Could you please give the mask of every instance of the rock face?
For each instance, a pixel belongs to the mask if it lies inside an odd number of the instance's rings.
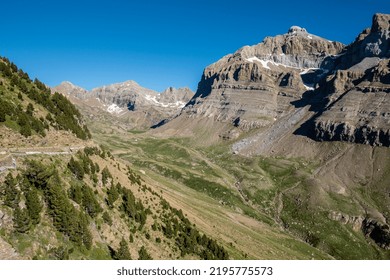
[[[316,92],[319,96],[323,96],[318,110],[319,114],[313,119],[309,135],[316,140],[325,141],[345,141],[380,146],[390,146],[390,47],[390,15],[376,14],[373,18],[372,28],[363,31],[350,46],[346,47],[337,59],[334,71],[321,81]]]
[[[71,96],[78,99],[85,104],[95,108],[99,108],[117,117],[128,117],[129,114],[137,115],[136,119],[141,121],[135,126],[146,128],[151,126],[165,119],[169,119],[179,113],[181,110],[194,94],[190,89],[186,88],[175,89],[171,87],[160,93],[143,87],[133,81],[126,81],[126,82],[114,84],[93,89],[90,91],[83,89],[68,82],[63,82],[58,86],[53,88],[53,91],[57,91],[63,94]]]
[[[267,126],[271,124],[290,110],[290,102],[300,98],[304,92],[311,90],[315,83],[334,66],[333,56],[339,53],[345,46],[341,43],[329,41],[309,33],[303,28],[294,26],[289,29],[288,33],[274,37],[268,37],[262,42],[254,46],[245,46],[234,53],[226,56],[205,69],[195,95],[183,110],[182,115],[189,117],[206,117],[222,122],[228,122],[245,130]]]

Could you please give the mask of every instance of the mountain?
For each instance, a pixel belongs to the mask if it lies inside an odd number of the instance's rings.
[[[390,145],[388,99],[389,43],[389,15],[377,14],[373,17],[372,26],[359,34],[354,42],[347,46],[337,42],[327,40],[309,33],[304,28],[292,26],[286,34],[265,38],[259,45],[243,47],[233,54],[225,56],[205,69],[195,95],[183,109],[180,115],[155,133],[174,135],[194,135],[190,132],[198,130],[191,120],[198,119],[196,123],[209,128],[210,131],[218,131],[218,137],[213,136],[211,142],[235,139],[249,131],[262,130],[259,135],[251,137],[236,144],[233,149],[245,153],[262,153],[270,148],[274,139],[278,139],[288,132],[306,136],[319,141],[335,140],[386,146]]]
[[[267,127],[293,110],[290,102],[301,98],[304,94],[313,90],[316,83],[334,67],[335,58],[345,46],[340,43],[327,40],[309,33],[302,27],[292,26],[286,34],[266,38],[260,43],[254,46],[246,46],[240,49],[233,54],[227,55],[205,69],[195,95],[183,110],[180,116],[164,127],[164,131],[170,131],[174,134],[182,134],[182,127],[193,126],[186,120],[195,118],[202,122],[213,122],[207,126],[212,126],[211,131],[218,127],[221,137],[229,139],[251,129]],[[175,132],[175,125],[181,128]],[[226,126],[225,131],[221,130],[221,126]],[[181,123],[187,123],[182,126]]]
[[[227,126],[224,132],[220,131],[220,137],[229,139],[237,137],[244,131],[260,128],[268,128],[275,131],[279,127],[290,128],[301,120],[308,119],[296,133],[308,136],[319,141],[330,140],[337,140],[376,145],[390,146],[388,100],[389,39],[389,15],[377,14],[373,18],[372,27],[363,31],[352,44],[345,46],[340,43],[324,39],[309,33],[303,28],[292,26],[286,34],[266,38],[259,45],[243,47],[233,54],[224,57],[205,69],[196,94],[182,111],[181,115],[164,129],[174,129],[189,118],[208,119],[219,122],[232,124],[235,128]],[[236,145],[237,150],[241,150],[240,145]],[[317,114],[310,113],[307,106],[311,106],[309,110]],[[271,137],[278,137],[277,133]]]
[[[64,82],[53,88],[53,92],[57,91],[68,96],[69,98],[73,98],[73,102],[83,111],[86,111],[85,115],[90,116],[92,121],[101,120],[103,111],[110,113],[115,118],[123,125],[131,129],[138,128],[145,129],[157,124],[165,119],[169,119],[178,114],[193,95],[193,92],[187,88],[176,89],[171,87],[160,93],[146,88],[142,87],[134,81],[126,81],[126,82],[114,84],[93,89],[90,91],[83,89],[68,82]]]

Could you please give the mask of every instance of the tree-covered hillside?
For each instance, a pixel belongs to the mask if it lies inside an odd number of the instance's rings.
[[[3,124],[26,137],[29,137],[35,134],[45,138],[48,129],[63,130],[70,131],[79,138],[85,140],[91,137],[88,129],[81,120],[81,115],[72,103],[65,97],[57,93],[51,94],[51,90],[36,78],[33,82],[27,73],[17,67],[16,65],[5,58],[0,58],[0,125]]]
[[[191,223],[181,210],[175,209],[159,194],[145,184],[140,176],[134,173],[130,167],[117,160],[106,150],[95,147],[88,147],[72,156],[34,156],[24,160],[23,167],[0,178],[0,215],[2,219],[0,230],[0,238],[11,244],[21,258],[36,259],[167,259],[191,258],[204,259],[229,259],[229,253],[213,239],[202,233]]]

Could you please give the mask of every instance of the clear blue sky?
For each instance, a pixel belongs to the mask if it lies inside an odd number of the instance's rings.
[[[249,0],[238,0],[158,1],[152,0],[134,1],[116,0],[102,1],[98,0],[36,1],[2,1],[0,21],[0,55],[8,57],[33,77],[37,77],[48,85],[53,86],[67,80],[88,89],[99,86],[127,80],[134,80],[145,87],[161,91],[169,86],[180,87],[187,86],[195,90],[204,68],[225,55],[233,52],[242,46],[257,44],[266,36],[272,36],[285,33],[291,25],[298,25],[304,27],[311,33],[333,40],[349,43],[365,28],[371,25],[372,15],[377,12],[390,13],[390,0],[384,0],[271,1]]]

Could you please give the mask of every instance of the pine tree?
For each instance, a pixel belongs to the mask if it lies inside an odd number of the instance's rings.
[[[34,108],[34,106],[30,103],[29,103],[26,110],[26,114],[30,115],[28,116],[33,116]]]
[[[104,221],[105,222],[110,226],[112,226],[113,222],[112,218],[111,217],[108,213],[109,212],[105,211],[102,216],[102,217]]]
[[[71,172],[75,175],[77,179],[82,180],[84,176],[85,173],[83,167],[81,163],[80,165],[80,162],[74,159],[73,156],[72,156],[68,164],[68,167]]]
[[[68,234],[73,230],[77,221],[74,217],[77,217],[77,213],[73,206],[68,199],[62,187],[62,183],[58,174],[56,171],[50,180],[49,180],[47,188],[45,192],[46,199],[48,203],[48,213],[52,216],[53,220],[53,225],[61,232]]]
[[[88,250],[91,249],[93,241],[92,235],[88,227],[89,224],[88,219],[81,211],[79,214],[79,233],[82,237],[82,242],[84,245]]]
[[[40,162],[34,160],[30,160],[29,162],[28,160],[28,168],[25,170],[24,175],[25,177],[31,185],[39,189],[43,189],[44,190],[47,186],[50,177],[55,173],[53,168],[51,167],[45,166]]]
[[[31,227],[31,223],[29,215],[27,209],[20,209],[19,205],[15,210],[13,220],[15,232],[16,231],[20,233],[25,233],[29,231]]]
[[[111,186],[107,191],[107,197],[106,201],[108,206],[113,209],[115,201],[119,198],[119,194],[118,189],[116,186]]]
[[[80,184],[74,183],[72,183],[70,188],[69,191],[69,197],[74,201],[80,205],[82,204],[83,194],[82,188],[81,188]]]
[[[38,194],[38,192],[35,188],[31,188],[26,194],[26,205],[30,219],[31,219],[32,224],[37,225],[40,221],[40,214],[42,210],[43,206]]]
[[[16,181],[14,177],[13,177],[11,173],[10,173],[6,176],[3,187],[5,189],[3,190],[4,204],[7,206],[15,209],[19,203],[20,199],[20,193],[16,186]]]
[[[102,210],[101,206],[100,205],[96,199],[94,194],[91,188],[85,185],[82,189],[83,195],[82,200],[82,204],[85,211],[93,218],[97,216],[97,214],[101,212]]]
[[[6,120],[6,113],[4,109],[4,108],[1,103],[2,103],[0,100],[0,122],[5,122]]]
[[[69,260],[69,251],[66,247],[62,246],[60,246],[58,247],[52,248],[49,252],[49,257],[50,255],[52,259],[57,260]]]
[[[130,260],[132,259],[129,251],[128,245],[125,239],[122,236],[122,240],[120,242],[118,251],[115,254],[115,259],[120,260]]]
[[[21,126],[20,130],[20,134],[21,134],[27,138],[31,136],[32,134],[32,132],[31,127],[29,123],[24,124],[26,125]]]
[[[109,178],[113,179],[112,178],[112,176],[110,172],[106,166],[102,171],[102,181],[104,186],[108,181]]]
[[[138,252],[139,256],[138,260],[152,260],[152,258],[143,245]]]

